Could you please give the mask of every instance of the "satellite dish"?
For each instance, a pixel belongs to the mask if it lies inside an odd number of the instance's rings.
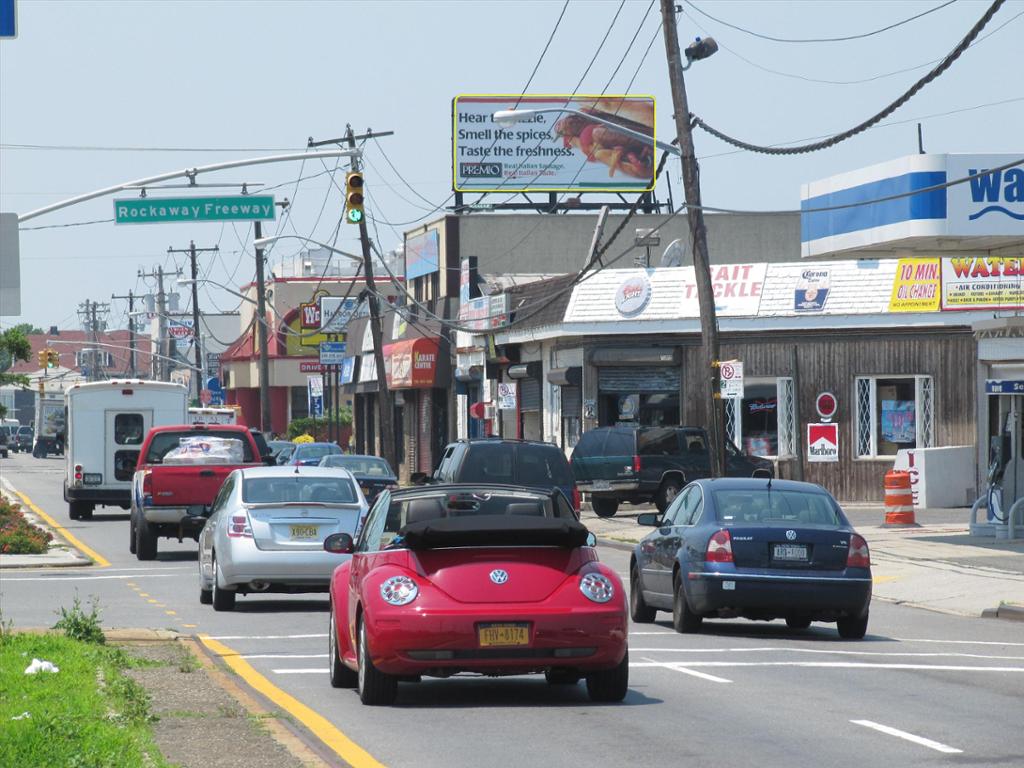
[[[660,267],[677,267],[682,266],[684,258],[686,258],[688,251],[687,245],[683,239],[675,239],[666,248],[661,258]]]

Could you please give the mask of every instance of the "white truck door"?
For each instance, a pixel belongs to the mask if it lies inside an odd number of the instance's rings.
[[[140,409],[129,411],[106,411],[104,448],[105,462],[105,485],[122,485],[131,483],[138,457],[140,446],[152,425],[153,417],[153,409]]]

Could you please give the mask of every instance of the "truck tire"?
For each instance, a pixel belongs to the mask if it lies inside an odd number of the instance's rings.
[[[615,499],[594,497],[591,502],[593,510],[597,516],[604,518],[614,516],[618,510],[619,502]]]
[[[212,604],[215,611],[230,611],[234,609],[236,600],[236,594],[235,590],[229,590],[219,587],[220,571],[215,552],[213,558],[213,568],[214,572],[212,590]]]
[[[157,556],[157,536],[155,532],[143,517],[139,516],[136,522],[136,556],[139,561],[146,561],[155,560]]]
[[[130,526],[129,549],[130,554],[136,554],[137,550],[137,543],[136,518],[134,512],[130,517]]]

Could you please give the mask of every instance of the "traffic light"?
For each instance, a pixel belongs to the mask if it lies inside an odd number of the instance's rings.
[[[346,176],[346,195],[345,218],[348,223],[354,224],[358,224],[363,221],[364,215],[363,176],[361,172],[349,172]]]
[[[47,350],[46,368],[55,368],[59,367],[59,353],[53,349]]]
[[[37,356],[40,368],[47,368],[48,366],[49,350],[44,349],[39,351]]]

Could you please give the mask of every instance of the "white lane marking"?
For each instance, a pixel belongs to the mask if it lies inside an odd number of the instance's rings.
[[[272,672],[276,674],[325,674],[329,672],[329,668],[307,668],[285,669],[273,669]]]
[[[1024,647],[1024,642],[994,641],[956,640],[934,639],[921,639],[893,638],[895,640],[902,642],[932,643],[951,644],[995,645],[996,646],[1007,646]]]
[[[93,580],[126,580],[152,578],[166,578],[175,577],[175,574],[154,574],[95,575],[95,576],[78,575],[35,577],[12,577],[5,574],[3,579],[4,583],[17,581],[22,582],[80,581]]]
[[[653,666],[676,665],[690,668],[697,667],[795,667],[818,668],[853,669],[921,670],[940,671],[990,672],[999,672],[1024,673],[1024,667],[966,666],[950,665],[906,664],[894,664],[859,662],[812,662],[790,661],[737,662],[723,661],[679,661],[677,662],[655,662],[651,664],[641,664],[637,666]]]
[[[142,574],[147,573],[163,573],[167,571],[195,570],[196,566],[169,566],[156,568],[148,567],[103,568],[105,574],[122,572]],[[96,571],[95,567],[62,567],[59,574],[80,574],[87,575]],[[18,568],[16,572],[32,575],[54,572],[52,568]],[[14,569],[5,569],[5,572],[13,572]]]
[[[312,634],[273,635],[254,635],[256,636],[243,635],[209,636],[209,639],[218,640],[270,640],[293,639],[326,638],[328,633],[316,633]]]
[[[631,648],[633,652],[698,654],[737,653],[764,653],[777,652],[784,653],[882,657],[959,658],[1024,661],[1024,656],[1015,656],[980,654],[957,652],[887,652],[865,651],[776,647],[726,648]]]
[[[644,657],[640,657],[651,666],[656,666],[668,669],[712,682],[721,683],[732,683],[733,681],[728,679],[690,669],[671,663],[659,663],[652,659]],[[631,663],[629,667],[639,666],[639,665]]]
[[[322,654],[250,654],[240,655],[240,658],[248,660],[255,659],[311,659],[330,658],[326,652]]]
[[[936,741],[919,736],[888,726],[884,725],[868,720],[852,720],[849,722],[869,728],[885,734],[903,739],[940,752],[949,754],[962,753],[963,750],[946,745]]]

